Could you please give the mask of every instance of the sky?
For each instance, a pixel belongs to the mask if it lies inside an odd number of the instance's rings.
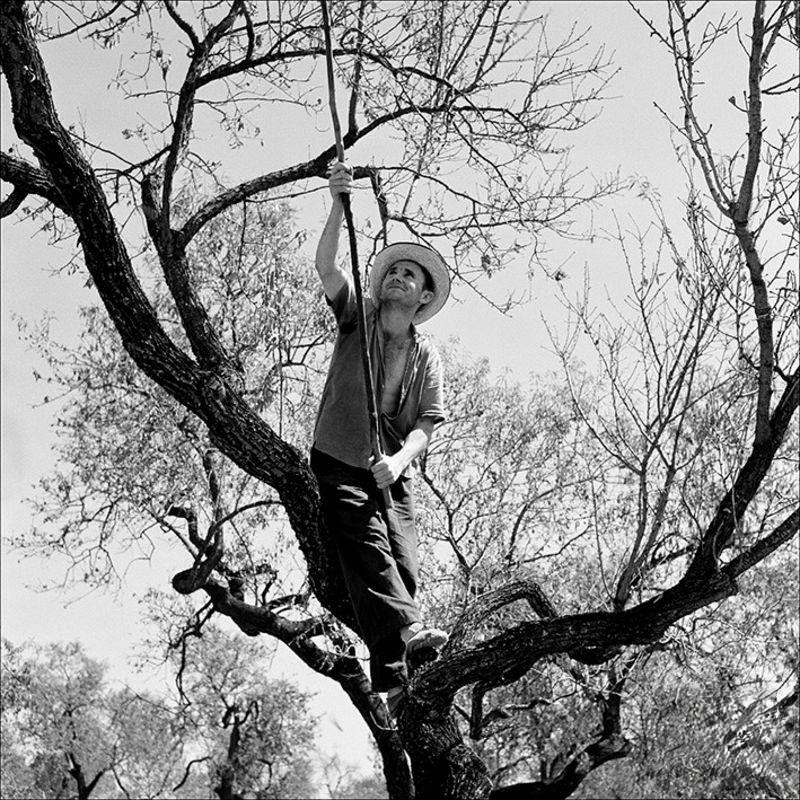
[[[66,275],[53,272],[67,257],[34,233],[34,227],[16,215],[3,220],[0,243],[2,256],[2,561],[0,576],[0,619],[3,635],[16,643],[30,637],[40,642],[81,640],[89,654],[108,662],[114,680],[163,681],[162,675],[132,676],[129,664],[132,650],[142,636],[138,598],[150,584],[166,589],[174,557],[169,552],[133,569],[126,582],[134,591],[114,596],[75,592],[40,592],[35,587],[60,575],[61,565],[53,560],[22,560],[8,548],[8,538],[31,525],[30,509],[25,500],[52,463],[53,434],[50,427],[58,412],[58,403],[42,404],[44,389],[31,376],[37,360],[18,339],[16,317],[35,323],[44,313],[52,316],[54,329],[68,342],[77,336],[76,307],[96,300],[82,274]],[[590,28],[589,42],[604,47],[621,70],[607,90],[609,98],[599,119],[574,138],[574,160],[599,175],[620,169],[623,175],[648,180],[660,193],[668,213],[677,215],[685,181],[675,164],[669,125],[653,104],[655,99],[670,109],[678,107],[670,61],[626,3],[614,2],[537,3],[536,8],[549,13],[554,32],[567,30],[572,23]],[[506,318],[492,311],[461,287],[454,287],[454,301],[427,326],[435,337],[457,336],[470,354],[488,358],[496,371],[507,369],[518,379],[556,367],[540,314],[559,315],[551,284],[535,278],[532,284],[511,274],[497,278],[498,289],[531,290],[533,300]],[[58,108],[65,122],[85,123],[89,131],[105,124],[119,131],[129,111],[104,89],[110,64],[116,67],[117,53],[83,47],[78,51],[64,41],[43,48]],[[276,655],[275,668],[319,693],[316,709],[322,718],[324,746],[359,768],[366,768],[367,733],[342,693],[304,668],[291,654]],[[618,286],[622,272],[613,246],[598,240],[592,246],[571,242],[553,242],[555,260],[563,260],[575,291],[579,290],[585,265],[597,290]],[[708,77],[704,106],[721,131],[740,138],[744,118],[726,101],[743,87],[747,62],[730,50]],[[286,164],[315,152],[316,143],[330,139],[330,130],[309,130],[305,137],[288,128],[271,132],[264,164],[275,158]],[[605,204],[597,213],[598,225],[612,225],[615,213],[626,226],[630,216],[646,226],[648,215],[645,203],[632,192]],[[6,82],[2,82],[2,147],[7,148],[12,140]],[[324,191],[307,202],[320,223],[326,206]],[[746,21],[751,13],[750,3],[719,3],[714,6],[743,9]],[[225,153],[234,169],[253,169],[252,163],[237,163],[237,152]],[[649,3],[645,9],[653,15],[663,14],[663,4]]]

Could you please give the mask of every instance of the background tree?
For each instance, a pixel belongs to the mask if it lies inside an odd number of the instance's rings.
[[[790,322],[798,304],[793,285],[770,288],[764,277],[768,223],[790,225],[784,256],[796,245],[797,221],[789,160],[797,125],[770,149],[763,146],[762,94],[785,79],[763,86],[774,49],[796,45],[797,31],[788,2],[770,8],[758,2],[748,44],[747,157],[720,161],[697,119],[697,63],[732,26],[728,21],[702,28],[714,7],[668,4],[671,25],[661,39],[674,55],[684,114],[680,124],[737,254],[727,294],[715,284],[716,273],[690,275],[687,344],[667,350],[654,375],[626,372],[613,347],[602,363],[615,381],[587,407],[584,382],[574,390],[574,413],[614,466],[609,475],[631,490],[612,493],[588,482],[591,507],[573,509],[595,528],[625,517],[580,602],[561,616],[531,576],[483,592],[465,607],[442,659],[417,671],[401,716],[400,737],[411,758],[417,794],[459,797],[487,796],[491,788],[486,766],[466,744],[450,709],[458,691],[472,692],[473,723],[486,694],[514,683],[549,658],[568,656],[585,665],[608,664],[596,698],[600,731],[541,779],[494,790],[497,797],[538,793],[567,796],[592,767],[627,752],[621,717],[621,694],[640,656],[680,620],[736,592],[736,579],[797,533],[797,497],[771,491],[773,461],[784,459],[786,436],[798,404],[797,348]],[[221,118],[238,137],[246,130],[247,80],[302,98],[290,67],[321,54],[317,11],[307,4],[282,4],[280,16],[254,21],[249,5],[236,1],[224,12],[215,6],[190,19],[168,2],[158,7],[189,49],[186,77],[173,85],[177,55],[170,40],[147,31],[151,6],[116,4],[71,27],[111,43],[145,25],[145,60],[165,85],[161,96],[172,113],[146,131],[148,150],[107,171],[88,164],[75,135],[57,120],[43,63],[21,2],[2,9],[3,63],[17,131],[39,164],[3,153],[0,175],[15,186],[2,211],[11,212],[31,193],[44,197],[77,227],[84,262],[129,355],[145,374],[206,426],[209,443],[238,467],[274,489],[306,559],[310,586],[321,604],[346,624],[352,620],[320,518],[315,486],[299,453],[248,401],[246,376],[235,340],[215,320],[215,303],[196,278],[199,231],[225,209],[281,185],[323,173],[333,151],[225,189],[182,210],[176,191],[186,166],[205,162],[190,133],[201,112],[227,107]],[[478,278],[502,265],[504,258],[550,230],[563,231],[580,203],[601,196],[606,186],[580,192],[557,154],[558,136],[585,122],[603,83],[580,84],[598,74],[600,61],[574,64],[576,40],[523,57],[521,52],[544,23],[508,18],[509,4],[418,4],[389,15],[367,3],[337,5],[341,78],[352,90],[346,147],[395,125],[405,146],[396,163],[356,167],[356,177],[370,179],[383,220],[403,224],[452,253],[458,277],[480,290]],[[410,782],[398,737],[380,734],[373,722],[385,713],[375,702],[345,633],[327,617],[286,618],[275,614],[266,597],[253,604],[242,601],[221,535],[227,507],[198,535],[191,509],[173,504],[195,553],[193,566],[176,575],[172,585],[181,593],[204,592],[218,612],[231,616],[245,631],[273,633],[339,680],[376,734],[391,796],[409,796]],[[735,402],[731,425],[740,435],[740,455],[709,483],[688,479],[687,492],[703,490],[703,513],[693,518],[691,502],[677,503],[675,479],[694,450],[682,437],[684,422],[706,390],[720,408]],[[114,218],[101,179],[141,189],[140,202],[150,241],[181,322],[180,334],[160,320],[156,303],[143,292]],[[730,307],[741,360],[758,374],[755,410],[745,387],[752,374],[742,366],[741,382],[710,378],[693,364],[723,302]],[[528,600],[540,620],[503,613],[496,629],[490,616],[520,599]],[[38,16],[34,25],[39,37],[70,32]],[[638,305],[658,294],[657,272]],[[683,514],[668,537],[672,501]],[[435,170],[442,163],[463,168],[442,178]],[[590,335],[599,322],[585,313],[580,320]],[[409,176],[406,184],[388,185],[391,174]],[[759,196],[759,168],[771,177]],[[675,281],[683,281],[683,266],[676,258]],[[213,85],[224,90],[221,101],[209,94]],[[634,339],[657,328],[633,328]],[[529,167],[544,183],[527,181]],[[212,468],[207,481],[214,509]],[[325,634],[327,651],[312,639]],[[570,371],[570,347],[562,349]]]
[[[199,636],[183,641],[181,648],[172,650],[179,677],[180,690],[187,703],[182,712],[184,723],[192,732],[192,738],[200,755],[194,761],[206,774],[215,794],[223,800],[241,797],[275,798],[308,796],[312,791],[310,755],[313,751],[314,725],[308,709],[309,697],[287,681],[264,680],[264,668],[267,654],[264,647],[242,648],[240,640],[212,626],[207,626]]]
[[[387,797],[385,781],[378,763],[374,764],[374,771],[370,774],[354,776],[350,770],[343,764],[339,756],[335,755],[323,764],[324,782],[331,800],[355,800],[368,797],[380,800]]]
[[[105,682],[105,666],[85,656],[79,644],[17,647],[3,639],[3,727],[7,751],[11,760],[3,775],[4,796],[12,797],[154,797],[160,794],[180,770],[183,753],[182,741],[174,734],[174,715],[152,698],[109,690]]]
[[[173,787],[177,782],[193,746],[182,728],[174,707],[167,697],[135,691],[124,686],[121,690],[108,692],[117,711],[114,721],[116,758],[111,768],[117,796],[127,798],[193,797],[198,793],[175,793]]]
[[[3,749],[7,757],[2,768],[3,797],[124,798],[189,797],[224,798],[247,797],[274,798],[311,795],[312,791],[310,755],[313,751],[314,723],[308,711],[308,697],[287,681],[264,680],[267,653],[258,645],[245,652],[234,638],[208,625],[200,637],[193,637],[187,649],[171,649],[181,691],[178,697],[160,696],[109,687],[105,666],[87,657],[78,644],[17,647],[3,640]]]

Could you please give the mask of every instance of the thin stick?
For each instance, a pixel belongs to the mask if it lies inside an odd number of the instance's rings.
[[[374,383],[367,337],[366,316],[357,254],[355,229],[349,195],[342,192],[341,197],[348,232],[352,272],[356,299],[359,336],[366,392],[371,444],[373,456],[377,459],[382,456],[380,441],[376,394]],[[322,11],[326,51],[326,62],[329,102],[332,118],[337,157],[340,162],[344,162],[345,154],[336,103],[331,36],[327,0],[320,0]],[[382,493],[387,512],[393,509],[393,502],[388,488],[383,488]]]

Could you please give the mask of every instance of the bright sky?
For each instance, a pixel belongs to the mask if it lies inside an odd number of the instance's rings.
[[[68,339],[76,337],[76,306],[96,300],[83,275],[54,275],[49,271],[66,260],[15,215],[4,221],[2,231],[2,527],[4,541],[0,603],[3,635],[16,642],[31,637],[41,642],[79,639],[92,656],[107,660],[116,679],[133,680],[128,665],[131,649],[142,636],[136,599],[150,584],[165,589],[173,570],[169,555],[134,569],[127,580],[133,595],[107,596],[36,592],[36,585],[59,575],[57,562],[21,561],[6,546],[7,538],[30,525],[30,511],[23,500],[51,465],[52,434],[49,427],[58,412],[57,404],[42,405],[43,387],[32,380],[33,357],[18,340],[13,314],[32,322],[51,313],[58,331]],[[621,70],[609,88],[603,115],[574,139],[574,160],[598,175],[621,168],[623,175],[644,177],[660,191],[667,212],[675,215],[685,180],[675,165],[668,125],[653,105],[654,99],[673,111],[677,105],[670,61],[625,2],[566,2],[538,4],[550,13],[554,37],[575,22],[591,29],[589,41],[613,54]],[[457,336],[474,356],[488,356],[497,369],[508,367],[523,381],[529,373],[555,368],[539,316],[543,310],[553,319],[555,304],[551,284],[537,278],[533,284],[534,301],[505,319],[456,286],[455,301],[427,326],[436,337]],[[79,58],[73,45],[62,42],[44,48],[57,106],[65,123],[84,121],[91,132],[107,124],[109,143],[129,121],[123,121],[126,110],[105,88],[119,55],[82,46]],[[366,732],[340,691],[330,692],[331,684],[312,675],[290,655],[278,659],[275,666],[322,694],[316,710],[325,716],[323,732],[327,749],[340,749],[345,760],[362,762],[367,740]],[[715,75],[710,75],[705,108],[717,131],[728,131],[739,139],[744,130],[744,117],[726,101],[745,86],[746,62],[734,48],[718,60]],[[597,241],[593,246],[553,242],[557,262],[564,259],[576,292],[580,288],[584,264],[588,264],[594,286],[616,285],[621,272],[613,247]],[[303,138],[289,125],[282,130],[266,132],[271,144],[265,151],[264,169],[291,163],[314,153],[331,140],[330,130],[310,131]],[[597,211],[601,225],[610,225],[612,209],[624,220],[632,212],[642,224],[648,223],[647,209],[632,193]],[[11,141],[7,88],[2,82],[2,146],[6,149]],[[523,269],[497,279],[505,287],[527,289]],[[233,172],[253,168],[235,151],[223,158]],[[718,8],[741,8],[746,21],[751,17],[751,3],[713,3]],[[309,202],[320,222],[326,200],[323,192]],[[650,15],[663,15],[663,4],[647,4]]]

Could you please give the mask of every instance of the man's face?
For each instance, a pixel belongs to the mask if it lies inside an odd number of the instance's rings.
[[[400,260],[391,265],[387,271],[382,283],[380,297],[381,301],[392,301],[416,309],[421,305],[430,301],[434,296],[432,292],[425,288],[425,276],[421,268],[415,262]]]

